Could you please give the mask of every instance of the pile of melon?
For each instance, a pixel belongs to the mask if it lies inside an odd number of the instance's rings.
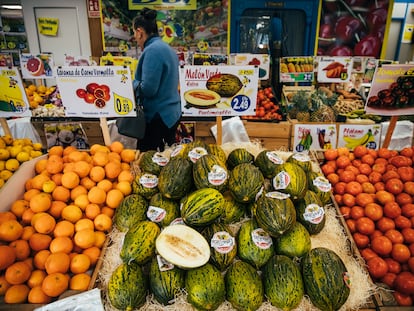
[[[291,153],[264,149],[254,144],[225,146],[194,141],[185,145],[179,145],[163,152],[149,151],[142,154],[137,162],[139,168],[132,183],[132,193],[124,198],[115,212],[112,229],[109,233],[110,241],[98,277],[97,285],[102,291],[106,310],[162,309],[189,310],[262,310],[295,309],[299,310],[356,309],[366,304],[375,290],[366,271],[352,255],[344,229],[338,220],[335,207],[331,204],[330,185],[308,153]]]
[[[406,147],[399,151],[382,148],[376,150],[368,149],[364,146],[358,146],[351,152],[345,148],[335,149],[324,151],[325,161],[321,168],[332,185],[332,190],[336,201],[351,233],[354,241],[366,263],[367,268],[373,280],[381,287],[391,291],[396,305],[412,306],[414,297],[414,170],[413,166],[414,154],[414,147]]]
[[[135,160],[136,150],[126,149],[119,141],[107,146],[96,144],[88,151],[78,150],[74,147],[53,146],[48,154],[38,159],[34,166],[33,176],[26,180],[22,180],[21,188],[12,190],[22,193],[21,197],[12,203],[8,210],[0,211],[0,295],[3,302],[12,304],[25,303],[46,304],[56,299],[67,290],[84,291],[94,285],[92,274],[100,258],[107,236],[112,227],[112,218],[120,202],[132,192],[131,183],[133,177],[130,164]]]

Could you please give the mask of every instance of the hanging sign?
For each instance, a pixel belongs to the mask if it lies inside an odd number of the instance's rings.
[[[116,66],[68,66],[64,67],[56,67],[56,81],[60,91],[63,105],[65,105],[66,117],[79,117],[96,118],[109,117],[132,116],[134,115],[135,102],[130,71],[128,67]]]
[[[356,147],[361,145],[366,147],[370,149],[378,149],[380,145],[381,135],[381,124],[371,124],[367,125],[353,124],[340,124],[339,128],[338,137],[338,147],[345,147],[352,151]]]
[[[294,138],[293,147],[295,152],[300,152],[312,150],[318,150],[335,149],[337,142],[337,128],[335,124],[294,124]]]
[[[313,73],[314,68],[313,61],[314,61],[313,57],[305,56],[300,57],[284,57],[280,59],[280,82],[312,82],[314,78],[314,71]]]
[[[53,70],[54,62],[52,56],[53,55],[49,53],[37,54],[35,55],[26,53],[22,53],[20,56],[20,63],[21,67],[22,75],[24,79],[38,79],[53,78]]]
[[[349,82],[352,70],[353,70],[353,59],[350,57],[320,57],[319,59],[317,73],[317,81],[324,83],[338,83]]]
[[[220,116],[255,115],[255,111],[257,99],[258,81],[258,67],[252,66],[222,66],[183,66],[180,70],[180,86],[183,115],[188,116],[203,117]]]
[[[141,10],[146,7],[156,10],[196,10],[197,6],[197,0],[177,0],[173,2],[169,0],[128,0],[128,6],[129,10]]]
[[[259,68],[259,79],[262,80],[268,80],[269,78],[270,66],[270,58],[268,54],[255,54],[243,53],[240,53],[236,54],[230,55],[230,60],[232,65],[236,65],[240,66],[245,65],[249,65],[258,66]]]
[[[18,117],[31,116],[31,112],[29,108],[27,96],[22,81],[19,71],[17,67],[0,67],[0,117]]]
[[[392,64],[390,65],[382,65],[381,67],[377,67],[372,81],[372,85],[366,101],[366,113],[388,116],[409,115],[414,114],[414,64]]]
[[[55,18],[44,17],[40,17],[38,18],[37,19],[37,24],[40,35],[41,34],[48,36],[57,36],[59,23],[59,19]]]

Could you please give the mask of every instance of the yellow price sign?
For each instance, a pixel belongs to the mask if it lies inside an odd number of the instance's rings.
[[[114,111],[120,115],[126,115],[132,111],[134,110],[134,104],[131,99],[121,96],[115,93],[114,94]]]

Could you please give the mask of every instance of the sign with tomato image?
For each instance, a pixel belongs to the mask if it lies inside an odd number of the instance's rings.
[[[65,115],[68,117],[83,117],[90,118],[113,117],[123,117],[134,116],[135,100],[132,84],[132,80],[129,68],[121,66],[68,66],[56,68],[56,81],[60,91],[63,105],[65,106]]]
[[[0,117],[18,117],[31,116],[31,112],[29,108],[28,101],[26,94],[19,71],[17,67],[0,67]]]

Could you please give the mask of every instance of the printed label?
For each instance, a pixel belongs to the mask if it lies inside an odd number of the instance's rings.
[[[169,262],[165,259],[159,255],[156,256],[158,257],[156,257],[159,269],[161,272],[171,270],[174,268],[174,264],[173,264]]]
[[[284,161],[279,156],[275,151],[270,151],[266,152],[266,154],[267,157],[272,163],[277,164],[283,164]]]
[[[292,157],[298,161],[303,162],[307,162],[311,160],[309,156],[306,152],[297,152],[292,155]]]
[[[149,219],[154,222],[161,222],[165,217],[167,213],[166,213],[165,209],[158,207],[149,205],[148,209],[146,214]]]
[[[184,145],[176,145],[178,146],[174,147],[173,151],[171,153],[171,157],[174,157],[180,154],[184,147]]]
[[[289,174],[285,171],[280,171],[273,179],[273,188],[276,190],[282,189],[286,189],[290,183],[290,181],[291,179]]]
[[[176,225],[178,224],[185,225],[185,224],[182,218],[180,217],[175,219],[168,225]]]
[[[328,180],[325,177],[321,176],[317,176],[313,181],[313,185],[319,189],[319,190],[323,192],[327,192],[331,191],[332,186]]]
[[[160,166],[165,166],[169,161],[170,160],[159,152],[157,152],[153,155],[152,160],[152,161]]]
[[[228,174],[227,176],[227,171],[222,167],[218,165],[213,165],[213,166],[210,172],[208,172],[208,179],[209,183],[216,186],[221,185],[227,180]]]
[[[235,239],[228,232],[224,231],[219,231],[221,232],[216,232],[213,236],[211,240],[211,247],[212,247],[218,252],[222,254],[224,254],[228,253],[233,250],[233,249],[235,245]]]
[[[268,233],[261,228],[256,228],[258,229],[253,230],[251,234],[252,239],[255,245],[261,249],[266,249],[270,248],[273,243],[272,239]]]
[[[289,198],[290,196],[290,194],[283,193],[278,191],[274,191],[266,193],[266,197],[272,198],[279,199],[283,200]]]
[[[255,197],[255,200],[257,200],[262,194],[264,190],[264,189],[263,185],[258,192]]]
[[[146,173],[142,175],[139,180],[140,184],[144,186],[146,188],[153,188],[157,187],[158,183],[158,177],[155,175],[147,173]]]
[[[309,222],[313,224],[318,224],[323,220],[325,212],[324,213],[324,208],[318,205],[318,204],[313,203],[308,205],[307,205],[303,214],[304,219]]]
[[[202,147],[196,147],[189,151],[188,156],[193,163],[195,163],[198,159],[204,155],[208,154],[207,150]]]

